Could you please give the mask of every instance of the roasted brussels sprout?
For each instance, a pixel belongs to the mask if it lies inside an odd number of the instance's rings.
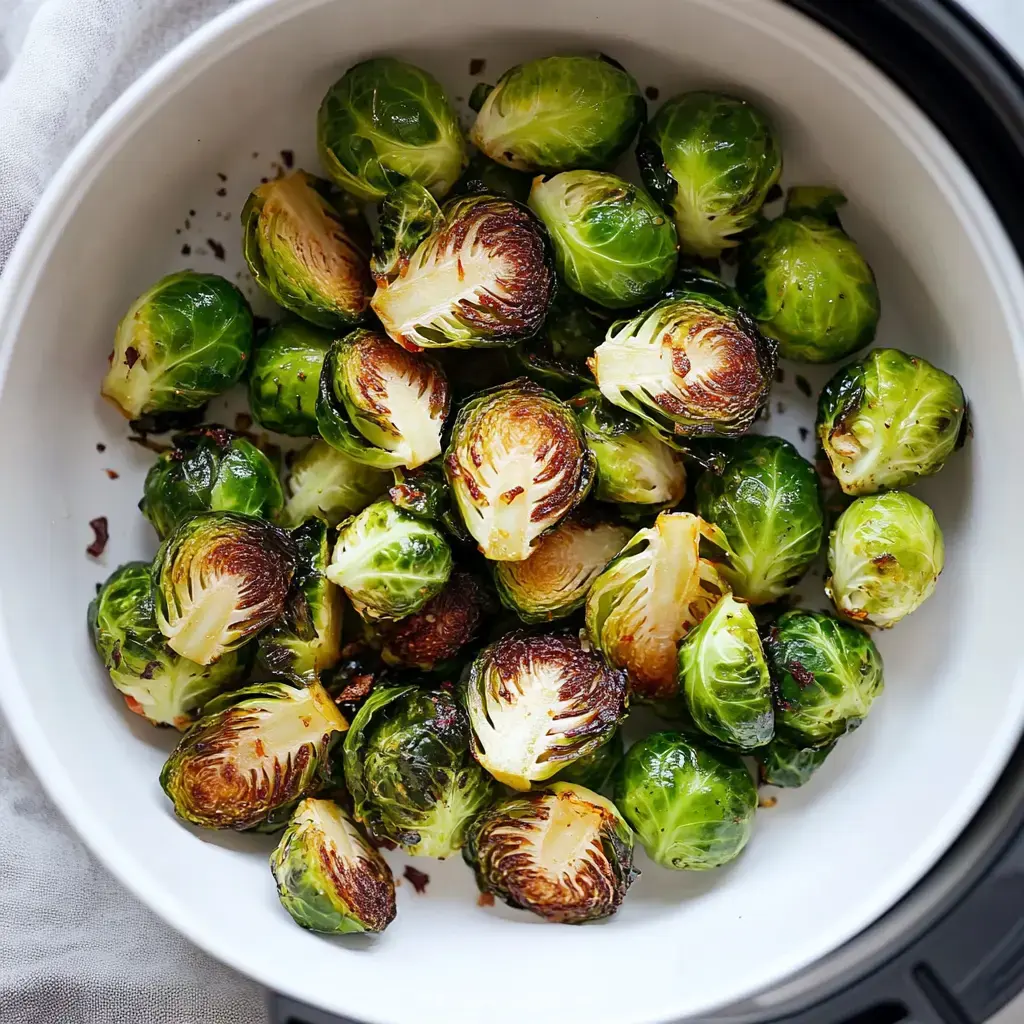
[[[673,297],[677,294],[694,294],[712,298],[733,309],[742,308],[742,301],[734,288],[723,280],[721,274],[709,268],[706,261],[683,261],[679,266],[673,281],[666,294]]]
[[[319,109],[317,123],[318,152],[325,170],[337,184],[363,202],[376,202],[408,179],[420,183],[438,200],[452,188],[469,160],[458,121],[439,83],[424,70],[394,58],[376,58],[354,65],[328,90]]]
[[[182,738],[162,769],[160,781],[178,816],[190,823],[210,828],[243,830],[285,824],[282,818],[299,800],[316,790],[334,736],[347,728],[347,723],[319,683],[296,687],[280,682],[267,682],[245,688],[220,697]]]
[[[589,515],[573,515],[539,538],[528,559],[518,562],[493,562],[494,581],[502,604],[526,623],[535,624],[566,618],[582,606],[592,583],[632,536],[632,528]]]
[[[753,604],[768,604],[781,598],[793,588],[815,560],[824,541],[826,528],[824,503],[816,470],[788,442],[776,437],[749,436],[728,443],[719,472],[707,472],[701,475],[696,488],[697,514],[723,531],[726,557],[719,569],[736,595]]]
[[[281,519],[283,524],[292,527],[300,525],[310,516],[317,516],[333,527],[343,519],[360,511],[386,491],[389,479],[388,474],[354,459],[319,439],[301,451],[292,463],[286,486],[288,496]]]
[[[694,293],[678,293],[632,319],[615,323],[588,363],[603,395],[612,403],[648,423],[668,439],[678,435],[738,435],[751,425],[767,398],[775,374],[775,344],[764,338],[747,315],[712,298]]]
[[[371,305],[391,339],[414,351],[422,348],[508,346],[536,334],[545,318],[554,282],[552,259],[543,225],[526,207],[502,198],[481,193],[452,199],[444,205],[434,230],[423,240],[392,279],[379,278]]]
[[[880,313],[879,296],[873,273],[856,245],[843,230],[835,211],[846,202],[845,195],[832,189],[796,188],[790,190],[785,214],[772,221],[763,220],[742,246],[736,284],[746,306],[765,334],[777,339],[783,358],[812,363],[835,362],[873,341]]]
[[[418,611],[445,586],[452,571],[452,555],[450,547],[438,528],[428,521],[400,510],[388,500],[380,500],[341,524],[331,563],[326,572],[328,579],[344,589],[356,610],[366,619],[401,619]]]
[[[118,325],[109,367],[100,392],[130,420],[146,415],[197,409],[235,384],[243,374],[253,346],[253,317],[244,295],[233,285],[218,275],[182,271],[163,278],[137,298]]]
[[[293,436],[317,436],[316,404],[322,367],[333,336],[298,319],[289,319],[272,327],[258,339],[249,376],[249,406],[256,421],[266,429]]]
[[[319,933],[339,934],[383,931],[396,915],[394,879],[386,861],[369,843],[346,812],[331,800],[307,798],[300,803],[271,858],[271,867],[282,905],[300,926]]]
[[[802,786],[807,783],[834,748],[835,742],[822,747],[802,746],[782,737],[776,737],[768,746],[756,753],[761,783],[782,788],[794,788]]]
[[[726,593],[699,625],[684,638],[679,650],[679,684],[692,720],[697,727],[724,746],[748,753],[768,744],[774,735],[774,717],[771,696],[771,683],[755,620],[749,607]]]
[[[909,486],[922,477],[937,473],[961,442],[966,413],[965,395],[956,379],[923,359],[894,349],[875,349],[860,361],[845,365],[826,385],[819,399],[817,435],[835,476],[845,494],[859,495]]]
[[[780,737],[802,747],[824,747],[861,724],[875,698],[882,692],[884,685],[882,659],[871,638],[859,629],[821,613],[795,610],[783,614],[768,630],[765,642],[765,653],[773,678],[777,727]]]
[[[596,476],[593,495],[597,500],[619,504],[628,513],[651,513],[676,506],[683,498],[686,488],[686,474],[682,456],[663,442],[653,429],[624,414],[620,410],[606,402],[599,391],[592,389],[582,393],[569,403],[577,415],[584,432],[586,443],[596,460]]]
[[[325,575],[329,560],[328,529],[325,521],[312,517],[290,533],[297,553],[293,587],[282,619],[260,634],[257,642],[261,661],[272,675],[300,683],[318,679],[323,671],[337,663],[341,656],[342,592]]]
[[[437,459],[411,470],[397,466],[393,472],[393,484],[388,490],[388,496],[397,507],[414,515],[437,521],[446,521],[450,503],[447,483],[442,460]]]
[[[646,115],[646,105],[635,80],[616,63],[600,57],[576,56],[555,56],[523,63],[505,72],[483,102],[469,137],[488,158],[516,170],[534,172],[609,167],[629,147]]]
[[[344,769],[346,782],[354,803],[356,817],[377,838],[397,843],[414,855],[444,858],[462,848],[469,824],[495,796],[494,781],[472,757],[469,748],[469,725],[466,712],[447,688],[428,690],[417,685],[377,687],[358,711],[344,745]]]
[[[624,746],[621,730],[617,728],[612,734],[611,738],[589,754],[583,756],[560,769],[555,778],[557,782],[577,784],[598,793],[609,793],[615,775],[624,756]]]
[[[506,635],[477,655],[465,680],[466,704],[472,729],[472,749],[478,761],[499,781],[517,790],[528,790],[531,783],[550,779],[560,768],[588,754],[606,742],[626,713],[627,675],[606,665],[601,658],[582,647],[577,636],[570,634],[533,635],[517,631]]]
[[[456,194],[484,193],[500,196],[525,204],[528,200],[533,176],[529,173],[512,169],[494,161],[478,152],[474,152],[470,159],[469,166],[454,190]]]
[[[577,418],[563,402],[526,379],[521,378],[476,396],[460,409],[445,458],[445,469],[455,502],[466,528],[486,558],[498,561],[522,561],[528,558],[538,537],[559,522],[588,495],[593,476],[593,457],[586,447]]]
[[[426,188],[412,180],[403,183],[385,196],[378,208],[377,234],[371,261],[371,270],[375,280],[387,281],[404,272],[413,253],[439,223],[441,212],[437,202]]]
[[[279,618],[283,612],[295,569],[296,547],[287,533],[256,517],[232,512],[204,512],[182,521],[163,542],[154,561],[154,590],[156,621],[170,648],[200,665],[208,665],[241,646]]]
[[[662,296],[676,269],[678,244],[674,225],[644,191],[615,175],[597,171],[576,170],[563,172],[547,179],[539,177],[533,183],[528,204],[546,226],[552,241],[557,271],[574,291],[603,306],[615,309],[634,307]]]
[[[758,797],[753,779],[739,756],[725,751],[715,753],[694,745],[681,735],[665,731],[648,736],[627,750],[615,787],[616,804],[641,841],[652,860],[665,867],[680,870],[706,870],[720,867],[737,857],[751,837]]]
[[[715,541],[719,531],[689,513],[660,513],[652,527],[639,530],[593,584],[586,599],[586,627],[591,641],[612,664],[628,671],[634,697],[655,700],[673,698],[678,692],[676,665],[678,644],[687,631],[703,619],[727,589],[714,564],[698,555],[701,537]]]
[[[674,219],[683,251],[705,258],[715,258],[728,248],[738,244],[735,236],[752,226],[770,190],[781,174],[782,156],[775,130],[766,116],[748,101],[715,92],[698,91],[685,93],[666,101],[641,133],[636,153],[641,176],[648,190]]]
[[[828,551],[829,578],[825,585],[826,592],[841,615],[849,619],[881,628],[889,628],[920,606],[932,593],[944,564],[943,535],[933,512],[927,504],[905,492],[891,491],[882,494],[857,498],[839,517],[830,536]]]
[[[242,211],[244,257],[256,283],[276,304],[321,327],[335,329],[350,327],[364,318],[373,291],[367,254],[344,224],[341,213],[331,202],[329,184],[301,170],[261,185],[252,192]]]
[[[439,365],[424,355],[402,349],[380,333],[360,329],[333,342],[322,368],[316,411],[320,432],[326,441],[354,459],[379,468],[416,467],[441,454],[441,432],[448,414],[450,398],[447,380]]]
[[[161,454],[147,473],[139,507],[162,539],[183,519],[202,511],[233,511],[268,519],[276,519],[284,504],[284,495],[275,467],[263,452],[245,438],[217,425],[209,425],[175,435],[173,448]]]
[[[122,694],[129,709],[156,725],[168,725],[184,730],[209,700],[242,680],[248,672],[250,660],[248,649],[228,653],[213,665],[202,666],[181,657],[168,648],[156,623],[152,590],[152,573],[150,563],[132,562],[119,567],[104,583],[88,607],[88,623],[91,637],[114,686]]]
[[[474,870],[480,891],[495,895],[514,908],[528,910],[554,923],[578,924],[607,917],[617,910],[637,873],[633,868],[633,835],[613,803],[584,787],[567,783],[554,783],[542,790],[504,798],[483,812],[472,825],[463,853],[466,861]]]

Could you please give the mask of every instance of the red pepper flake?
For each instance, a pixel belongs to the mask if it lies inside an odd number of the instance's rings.
[[[477,898],[477,905],[481,907],[493,907],[495,903],[495,899],[492,893],[488,892],[480,892]]]
[[[191,247],[189,243],[184,243],[181,248],[181,255],[187,256],[191,254]]]
[[[373,689],[375,678],[373,674],[368,673],[355,676],[352,680],[340,693],[336,699],[336,702],[346,703],[360,700],[369,694]]]
[[[393,850],[397,849],[397,844],[385,838],[378,837],[368,832],[367,837],[368,841],[373,848],[378,850],[382,849],[389,850]],[[396,884],[401,880],[396,879]]]
[[[125,351],[125,364],[131,369],[139,359],[139,351],[133,346],[128,346]]]
[[[96,448],[97,452],[102,453],[106,451],[106,445],[101,442],[96,443]]]
[[[160,662],[153,660],[148,663],[140,674],[140,678],[148,680],[153,679],[156,670],[160,668]]]
[[[228,180],[227,175],[221,172],[217,172],[217,176],[220,181],[225,182]]]
[[[479,58],[470,59],[469,68],[469,74],[475,76],[481,74],[485,69],[487,60]]]
[[[223,245],[214,239],[211,238],[206,240],[215,258],[222,261],[225,259],[225,249]]]
[[[806,441],[809,436],[809,430],[807,427],[801,426],[799,430],[800,437],[802,441]]]
[[[227,195],[227,191],[225,187],[221,187],[216,190],[216,196],[223,197]]]
[[[254,742],[254,749],[257,757],[264,758],[266,755],[265,747],[261,739],[257,738]]]
[[[196,210],[194,209],[190,209],[189,212],[189,216],[191,217],[195,217],[196,215]]]
[[[294,152],[289,149],[281,149],[280,154],[283,163],[286,168],[290,169],[294,167]]]
[[[108,468],[104,470],[106,474],[109,479],[114,480],[118,479],[120,475],[116,470]]]
[[[87,553],[94,558],[100,557],[103,553],[109,540],[108,519],[104,515],[90,520],[89,525],[94,534],[94,540],[86,549]]]
[[[802,374],[797,374],[795,377],[795,382],[799,391],[807,397],[812,397],[812,389],[808,380]]]
[[[791,674],[800,688],[805,688],[811,685],[815,682],[815,678],[814,674],[798,661],[791,661],[785,665],[786,670]]]
[[[768,809],[775,807],[779,800],[775,797],[764,797],[759,800],[758,807]]]
[[[403,875],[413,886],[418,894],[424,894],[430,879],[429,875],[411,866],[406,865],[404,869]]]

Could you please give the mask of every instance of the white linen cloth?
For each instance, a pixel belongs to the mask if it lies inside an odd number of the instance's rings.
[[[96,862],[43,794],[0,719],[0,1023],[9,1024],[260,1024],[266,1019],[260,988],[201,953],[150,913]],[[196,27],[229,5],[227,0],[0,0],[0,266],[6,259],[30,211],[55,170],[95,118],[139,73]],[[965,0],[968,7],[1021,56],[1024,51],[1024,4],[1019,0]],[[1010,1019],[1024,1021],[1024,1009]]]

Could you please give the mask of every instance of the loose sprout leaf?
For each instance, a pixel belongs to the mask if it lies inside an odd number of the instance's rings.
[[[406,181],[385,196],[378,209],[378,226],[371,267],[375,281],[389,280],[403,273],[413,253],[423,240],[429,236],[441,216],[440,208],[431,194],[418,182]]]
[[[384,493],[389,479],[387,473],[354,459],[319,438],[301,451],[292,463],[286,485],[287,499],[281,519],[283,525],[295,528],[311,516],[317,516],[332,526],[360,511]]]

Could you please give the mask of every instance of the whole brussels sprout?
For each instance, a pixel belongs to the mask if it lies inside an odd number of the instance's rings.
[[[664,867],[680,870],[706,870],[720,867],[737,857],[751,837],[758,798],[754,781],[740,757],[725,751],[715,753],[692,744],[680,734],[666,731],[648,736],[627,750],[616,784],[614,801],[639,838],[652,860]]]
[[[517,790],[528,791],[531,783],[549,779],[563,766],[591,753],[608,740],[627,710],[627,680],[625,674],[606,665],[601,658],[582,647],[578,638],[571,634],[532,635],[521,631],[507,634],[477,655],[464,681],[465,699],[472,731],[471,740],[474,757],[496,780]]]
[[[879,296],[873,273],[856,245],[843,230],[835,210],[847,201],[843,194],[833,189],[795,188],[789,191],[786,212],[773,221],[762,221],[742,246],[736,284],[746,307],[766,334],[778,340],[783,358],[812,363],[835,362],[873,341],[880,313]]]
[[[966,397],[956,379],[925,360],[894,349],[875,349],[862,360],[845,365],[827,384],[820,395],[816,433],[836,478],[845,494],[860,495],[909,486],[922,477],[937,473],[962,440],[966,411]]]
[[[577,56],[553,56],[518,65],[505,72],[484,100],[469,136],[473,144],[491,159],[515,170],[535,172],[608,167],[626,151],[646,117],[646,105],[635,80],[615,62],[599,57]]]
[[[495,895],[513,908],[528,910],[554,923],[578,924],[607,917],[618,909],[638,872],[633,869],[633,835],[613,803],[582,786],[556,782],[542,790],[503,798],[481,814],[473,824],[462,855],[474,870],[480,891]]]
[[[719,568],[735,595],[755,605],[775,602],[791,591],[814,562],[824,541],[826,528],[824,501],[816,470],[788,442],[776,437],[749,436],[728,443],[719,471],[702,473],[696,488],[697,514],[720,529],[725,539],[723,547],[727,557]]]
[[[429,191],[417,182],[410,180],[403,183],[386,195],[378,207],[377,230],[371,263],[371,270],[375,280],[386,282],[404,272],[413,253],[439,223],[441,216],[440,207]]]
[[[797,788],[807,783],[834,748],[835,742],[822,747],[802,746],[782,737],[776,737],[768,746],[756,753],[761,783],[782,788]]]
[[[313,517],[290,533],[298,556],[292,590],[282,619],[260,634],[257,642],[261,662],[271,674],[301,684],[320,678],[321,673],[336,664],[341,656],[342,592],[325,575],[329,561],[328,526],[322,519]]]
[[[686,489],[686,474],[682,456],[663,442],[652,428],[626,415],[604,400],[599,391],[591,389],[582,393],[569,403],[578,416],[589,449],[595,457],[597,470],[593,494],[597,500],[619,504],[624,513],[651,513],[674,507],[682,500]]]
[[[459,178],[469,158],[456,115],[438,82],[426,71],[394,58],[376,58],[354,65],[328,90],[318,111],[317,140],[321,162],[332,180],[362,202],[377,202],[408,178],[424,186],[437,200],[443,197]]]
[[[492,566],[495,585],[502,604],[529,624],[538,624],[568,617],[582,606],[592,583],[632,536],[632,528],[592,516],[576,514],[540,537],[528,559],[518,562],[495,562]]]
[[[634,307],[662,296],[676,269],[678,244],[674,225],[645,192],[614,174],[596,171],[577,170],[564,172],[546,179],[539,177],[533,183],[528,204],[546,226],[553,244],[556,267],[560,275],[572,289],[596,304],[615,309]]]
[[[533,177],[530,173],[512,169],[492,160],[478,151],[474,151],[470,159],[469,165],[456,187],[455,194],[485,193],[500,196],[524,204],[528,201]]]
[[[782,170],[782,155],[776,133],[769,119],[747,100],[709,91],[683,93],[665,102],[641,133],[636,152],[641,177],[648,190],[674,219],[683,251],[704,258],[714,258],[739,243],[735,236],[751,227]]]
[[[578,421],[567,405],[523,377],[478,395],[463,406],[456,420],[445,459],[445,469],[454,500],[468,532],[477,542],[484,556],[495,561],[522,561],[529,558],[538,537],[568,515],[587,496],[593,479],[593,458],[586,447]]]
[[[771,682],[754,618],[749,606],[735,600],[731,594],[725,594],[699,625],[684,638],[679,650],[679,684],[692,720],[697,727],[726,747],[747,752],[768,745],[774,734],[774,717],[771,696]]]
[[[385,493],[389,479],[387,473],[355,460],[319,438],[301,451],[292,463],[286,485],[287,499],[281,519],[283,524],[292,527],[300,525],[311,516],[317,516],[333,527],[349,516],[358,512]]]
[[[130,420],[147,415],[196,409],[230,388],[242,377],[253,346],[253,318],[247,300],[233,284],[216,275],[182,271],[163,278],[137,298],[118,325],[109,367],[100,392]]]
[[[660,513],[652,527],[639,530],[595,581],[586,598],[586,627],[591,641],[611,664],[628,671],[634,697],[651,700],[671,699],[679,692],[676,667],[678,644],[687,631],[703,619],[727,589],[714,564],[698,555],[701,537],[714,541],[719,533],[699,518],[687,513]]]
[[[268,519],[276,519],[284,504],[284,494],[275,468],[267,456],[248,440],[218,425],[212,424],[178,434],[173,439],[174,447],[160,454],[147,474],[139,507],[161,538],[167,536],[183,519],[202,511],[233,511]]]
[[[331,562],[326,571],[328,579],[344,589],[357,612],[366,619],[401,619],[418,611],[442,590],[452,571],[452,555],[450,547],[439,529],[427,520],[405,513],[387,500],[380,500],[341,524]]]
[[[160,783],[181,819],[206,828],[242,830],[280,826],[297,802],[317,789],[334,736],[346,730],[347,723],[319,682],[297,687],[272,680],[223,695],[208,706],[202,718],[183,736],[162,769]]]
[[[271,858],[271,867],[282,905],[300,926],[323,934],[380,933],[396,915],[395,886],[391,871],[383,857],[372,847],[346,812],[331,800],[307,798],[299,804]]]
[[[882,659],[872,639],[859,629],[821,613],[796,610],[783,614],[767,632],[764,649],[773,680],[776,711],[776,726],[780,737],[802,747],[825,747],[861,724],[874,700],[884,688]]]
[[[448,689],[425,689],[417,685],[376,687],[357,714],[344,744],[344,774],[357,817],[376,838],[396,843],[413,855],[444,858],[462,848],[470,822],[493,798],[496,790],[492,779],[474,760],[469,749],[469,725],[466,713]]]
[[[129,709],[156,725],[169,725],[182,730],[189,726],[200,709],[212,698],[237,684],[247,675],[251,660],[248,648],[228,653],[212,665],[202,666],[178,655],[167,646],[156,622],[152,589],[152,571],[148,562],[132,562],[121,566],[104,582],[88,608],[88,623],[91,637],[114,686],[122,694]]]
[[[291,175],[262,184],[252,192],[242,211],[243,255],[256,283],[274,302],[309,322],[330,330],[350,327],[365,318],[372,290],[368,255],[342,220],[342,214],[332,202],[329,184],[301,170]]]
[[[841,615],[848,619],[882,628],[889,628],[916,609],[932,594],[944,564],[943,535],[933,512],[927,504],[905,492],[893,491],[857,498],[839,517],[829,539],[828,564],[831,575],[825,584],[826,592]]]
[[[544,227],[529,209],[511,201],[484,193],[458,197],[445,203],[433,229],[391,278],[379,278],[371,306],[389,335],[397,343],[415,352],[423,348],[508,346],[535,335],[544,321],[554,283],[553,262]]]
[[[316,404],[322,367],[333,336],[298,319],[290,319],[273,326],[258,339],[249,376],[249,405],[255,420],[266,429],[293,436],[317,436]]]
[[[202,665],[208,665],[241,646],[279,618],[283,612],[295,569],[296,547],[287,533],[258,518],[234,512],[204,512],[182,521],[162,543],[153,565],[156,621],[171,650]]]
[[[616,728],[610,739],[590,753],[579,758],[560,769],[554,778],[559,782],[579,785],[598,793],[610,792],[611,785],[624,756],[624,746],[621,729]]]
[[[765,402],[774,378],[776,362],[774,344],[763,337],[746,314],[707,296],[682,291],[631,319],[614,324],[588,363],[603,395],[612,403],[651,425],[668,440],[681,435],[738,435],[747,430]]]
[[[323,365],[315,411],[321,434],[327,442],[354,459],[385,470],[399,466],[414,468],[441,454],[441,433],[449,411],[450,398],[447,378],[438,364],[424,355],[402,349],[380,333],[360,329],[333,342]]]

